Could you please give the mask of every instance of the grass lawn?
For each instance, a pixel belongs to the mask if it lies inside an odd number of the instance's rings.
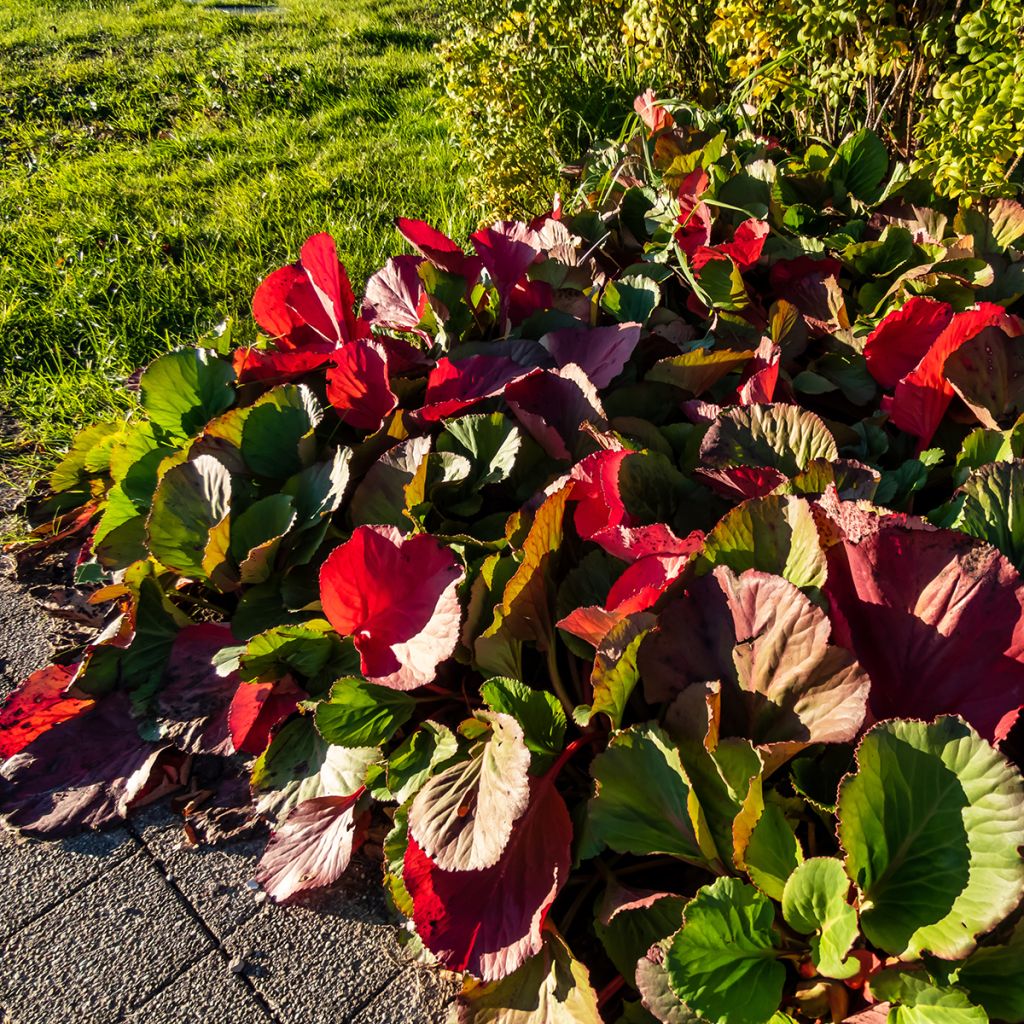
[[[48,458],[82,424],[130,402],[123,379],[156,353],[196,339],[231,317],[243,334],[252,330],[247,306],[255,285],[268,271],[294,258],[304,238],[318,230],[331,230],[357,287],[401,243],[391,224],[395,215],[423,216],[455,235],[471,227],[431,83],[438,22],[424,0],[281,0],[281,8],[240,16],[185,0],[7,0],[0,7],[0,230],[0,406],[25,427],[21,442],[0,441],[7,464]]]

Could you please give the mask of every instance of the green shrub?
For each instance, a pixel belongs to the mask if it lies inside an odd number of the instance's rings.
[[[609,132],[607,111],[623,98],[648,87],[667,90],[720,113],[737,112],[749,128],[795,143],[813,137],[835,146],[847,135],[866,127],[880,134],[891,154],[911,161],[947,196],[1006,196],[1021,189],[1019,161],[1024,149],[1024,123],[1016,114],[1024,101],[1024,3],[1020,0],[983,0],[966,11],[947,0],[903,7],[884,0],[610,0],[468,4],[467,0],[450,0],[458,28],[442,50],[450,115],[475,184],[475,198],[490,212],[522,211],[556,186],[559,166],[578,161],[590,142]]]

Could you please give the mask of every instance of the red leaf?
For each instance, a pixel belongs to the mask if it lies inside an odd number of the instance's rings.
[[[531,370],[504,356],[476,355],[456,362],[443,357],[429,376],[423,406],[418,414],[425,422],[434,422],[463,410],[481,401],[501,394],[509,383],[527,375]]]
[[[901,516],[875,516],[859,511],[847,520],[830,512],[842,536],[828,551],[827,595],[837,640],[854,651],[872,681],[869,708],[874,720],[909,717],[929,720],[940,715],[961,715],[988,740],[994,739],[1004,717],[1024,703],[1024,582],[1006,559],[993,548],[958,531],[934,529]],[[844,512],[848,503],[840,503],[837,511]]]
[[[324,563],[320,576],[321,598],[325,616],[342,636],[351,635],[360,654],[363,674],[371,681],[403,691],[432,682],[438,665],[452,654],[458,640],[461,612],[457,589],[465,573],[450,550],[426,533],[405,538],[397,528],[385,526],[359,526],[348,541],[334,550]]]
[[[665,129],[671,128],[674,124],[674,120],[671,114],[661,106],[657,105],[657,99],[653,90],[649,87],[645,92],[637,96],[634,102],[634,109],[648,130],[649,137]]]
[[[547,281],[522,279],[512,289],[508,297],[508,315],[513,326],[519,324],[535,313],[550,309],[554,304],[554,291]]]
[[[535,232],[523,223],[515,221],[504,221],[479,230],[470,237],[484,266],[503,299],[524,275],[529,267],[541,254]]]
[[[734,232],[733,240],[717,247],[719,251],[731,257],[742,272],[755,265],[760,259],[766,239],[770,231],[769,223],[751,217],[739,225]]]
[[[1013,336],[1021,333],[1019,321],[1007,314],[1003,307],[990,303],[980,303],[977,309],[955,314],[946,328],[939,334],[915,368],[898,382],[893,396],[882,399],[882,408],[889,413],[892,423],[899,428],[918,437],[922,448],[929,443],[944,415],[954,394],[953,388],[945,378],[944,369],[947,358],[964,343],[988,327],[997,326]]]
[[[289,674],[278,680],[261,683],[240,682],[228,710],[228,726],[234,748],[237,752],[260,754],[268,746],[272,729],[294,711],[298,700],[305,696],[305,692],[297,686]]]
[[[778,379],[781,356],[781,347],[765,336],[761,341],[753,359],[748,363],[737,389],[737,402],[742,405],[766,404],[773,401]]]
[[[398,401],[390,387],[387,358],[382,347],[375,342],[359,340],[344,345],[334,353],[327,375],[327,398],[343,422],[359,430],[374,432],[380,429],[386,417],[397,407]]]
[[[163,684],[157,699],[157,711],[162,727],[162,734],[183,752],[225,755],[233,752],[228,726],[228,709],[238,686],[238,677],[233,673],[226,676],[219,675],[213,664],[213,658],[221,649],[235,642],[229,626],[208,623],[187,626],[175,637],[164,673]]]
[[[261,382],[270,384],[283,383],[299,378],[326,365],[332,360],[335,348],[326,342],[310,347],[280,352],[261,350],[253,348],[241,348],[234,351],[232,360],[239,384]]]
[[[64,836],[86,828],[101,828],[125,817],[132,800],[144,790],[157,759],[166,746],[140,739],[129,696],[119,690],[97,701],[93,709],[51,727],[4,764],[0,772],[0,813],[8,816],[8,823],[31,835]]]
[[[572,825],[564,802],[551,780],[533,780],[531,803],[518,822],[499,861],[491,867],[476,871],[446,872],[437,868],[410,835],[404,861],[404,881],[414,904],[413,918],[418,935],[448,970],[469,972],[488,982],[510,974],[541,948],[543,923],[550,906],[567,879],[571,866]]]
[[[595,605],[577,608],[555,625],[598,648],[613,627],[634,613],[651,608],[674,580],[679,577],[689,560],[690,555],[676,556],[651,555],[638,560],[628,567],[611,587],[603,608]]]
[[[864,354],[870,374],[886,389],[896,388],[900,379],[912,371],[950,322],[953,315],[952,308],[946,303],[923,297],[912,297],[899,309],[887,315],[869,335],[864,345]]]
[[[413,331],[418,327],[427,303],[427,294],[418,272],[419,266],[426,261],[420,256],[401,255],[391,259],[367,281],[362,309],[362,316],[373,325],[400,331]]]
[[[679,188],[679,200],[680,210],[676,240],[682,250],[692,259],[698,249],[709,244],[711,239],[712,217],[708,206],[698,199],[707,189],[709,182],[706,172],[699,168],[685,177]]]
[[[467,256],[457,244],[445,235],[422,220],[413,220],[405,218],[398,218],[395,223],[398,230],[406,240],[434,265],[445,272],[465,277],[468,283],[475,282],[482,262],[477,257]]]
[[[0,710],[0,758],[8,758],[22,750],[37,737],[55,725],[76,717],[91,708],[95,702],[90,698],[81,699],[65,696],[65,691],[74,677],[77,666],[50,665],[29,675],[24,681],[8,698]]]
[[[713,489],[731,500],[739,501],[768,495],[788,478],[778,470],[770,467],[737,466],[714,469],[700,469],[699,474]]]
[[[609,326],[593,328],[571,328],[550,332],[541,339],[541,343],[553,357],[560,368],[573,362],[580,367],[595,386],[600,389],[608,386],[622,371],[640,339],[641,325],[637,323],[622,323]]]
[[[338,260],[334,240],[326,232],[308,238],[302,248],[299,261],[268,276],[257,289],[252,304],[254,317],[278,342],[278,348],[293,349],[325,341],[335,345],[368,335],[368,326],[353,315],[354,297],[345,269]]]
[[[574,482],[570,499],[578,502],[574,517],[577,530],[584,539],[592,540],[614,556],[630,562],[649,555],[682,556],[697,550],[703,542],[703,535],[696,531],[685,538],[678,538],[665,523],[639,524],[629,513],[620,492],[619,476],[623,461],[632,454],[627,451],[606,451],[589,455],[574,467],[571,476]]]
[[[349,796],[331,796],[308,799],[297,805],[274,833],[257,867],[256,879],[274,902],[284,901],[300,891],[331,885],[343,875],[350,862],[357,835],[356,806],[363,790]]]

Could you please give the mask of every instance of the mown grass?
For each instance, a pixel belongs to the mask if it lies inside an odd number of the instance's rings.
[[[131,402],[124,378],[160,351],[192,341],[231,318],[240,332],[252,331],[247,308],[254,287],[268,271],[294,258],[305,236],[330,230],[357,286],[401,244],[391,222],[396,215],[422,216],[457,235],[471,226],[431,86],[437,14],[424,0],[282,0],[280,9],[239,16],[185,0],[6,0],[0,10],[0,246],[0,404],[22,425],[35,453],[53,454],[76,427]]]

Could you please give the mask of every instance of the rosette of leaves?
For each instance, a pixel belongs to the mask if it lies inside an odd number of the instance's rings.
[[[640,130],[613,153],[580,209],[481,228],[464,246],[419,221],[397,222],[410,247],[372,277],[358,306],[330,238],[318,234],[257,289],[252,312],[265,334],[254,347],[170,352],[143,371],[138,416],[84,429],[52,476],[45,543],[71,543],[108,627],[74,657],[32,675],[0,710],[0,808],[11,826],[44,838],[113,824],[155,793],[195,784],[212,762],[223,770],[210,803],[188,817],[199,839],[266,825],[272,833],[257,878],[275,901],[336,882],[354,858],[381,849],[386,886],[421,959],[464,975],[458,1021],[742,1022],[1024,1020],[1020,971],[1024,820],[1018,716],[1024,701],[1024,595],[1019,528],[1018,254],[1024,215],[1012,202],[983,213],[920,200],[923,184],[900,177],[869,134],[799,153],[683,123],[646,93],[635,105]]]

